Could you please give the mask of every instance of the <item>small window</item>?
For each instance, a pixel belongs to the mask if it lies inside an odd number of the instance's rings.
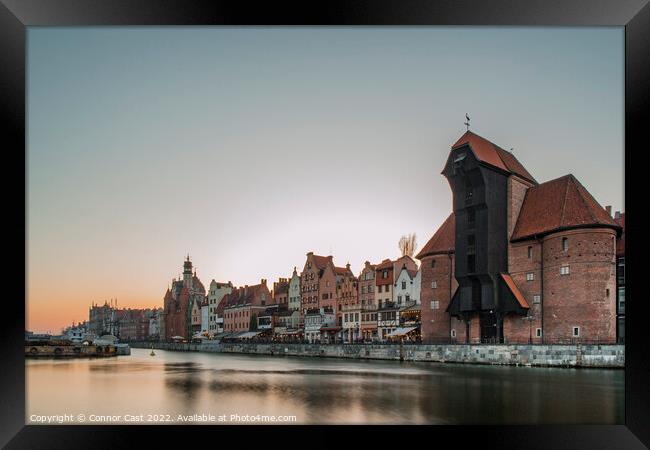
[[[539,304],[541,300],[541,295],[537,294],[533,296],[533,303],[535,304]]]
[[[533,250],[532,246],[529,246],[527,250],[528,259],[532,259],[532,256]]]
[[[439,300],[432,300],[431,303],[431,308],[432,310],[436,310],[439,309]]]
[[[526,281],[533,281],[534,279],[534,273],[530,272],[526,274]]]
[[[561,266],[560,269],[560,274],[563,275],[568,275],[570,273],[568,264],[565,266]]]
[[[437,287],[437,281],[432,281],[431,287],[434,289],[438,288]]]
[[[606,297],[609,298],[610,296],[610,290],[608,287],[606,290]]]
[[[573,327],[573,337],[579,337],[580,335],[580,328],[578,327]]]
[[[382,277],[383,278],[385,278],[383,279],[387,278],[388,274],[388,272],[386,269],[384,272],[383,270]]]
[[[542,332],[541,328],[537,328],[536,331],[536,337],[540,337],[542,336]]]
[[[563,237],[562,240],[562,248],[564,252],[568,251],[568,239],[567,237]]]
[[[475,223],[475,210],[473,209],[471,209],[467,211],[467,223],[469,228],[470,228],[474,227]]]
[[[381,293],[382,291],[382,285],[379,285],[378,288],[378,292]]]
[[[434,260],[433,258],[431,261],[431,268],[435,268],[436,262],[435,258]]]
[[[402,284],[401,288],[403,289],[406,289],[406,282],[404,281],[402,281],[401,286]]]
[[[402,298],[401,294],[400,296],[399,294],[397,298],[398,304],[401,304]]]
[[[467,272],[469,273],[473,273],[476,271],[475,256],[476,255],[471,254],[467,256]]]
[[[451,337],[455,338],[456,336],[456,331],[457,330],[453,329],[451,331]]]
[[[468,205],[472,203],[473,193],[473,187],[469,181],[469,180],[466,181],[465,192],[465,200],[467,205]]]

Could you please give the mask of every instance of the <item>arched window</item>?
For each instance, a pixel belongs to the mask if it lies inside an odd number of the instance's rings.
[[[567,237],[563,237],[562,240],[562,249],[564,252],[568,251],[568,239]]]

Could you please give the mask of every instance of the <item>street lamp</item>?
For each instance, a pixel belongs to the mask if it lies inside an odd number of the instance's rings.
[[[533,316],[526,316],[521,319],[526,320],[529,322],[529,344],[532,344],[532,321],[536,318]]]

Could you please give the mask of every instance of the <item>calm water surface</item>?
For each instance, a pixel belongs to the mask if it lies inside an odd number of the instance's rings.
[[[145,349],[132,349],[132,355],[104,359],[28,360],[26,366],[27,423],[35,423],[33,415],[85,414],[87,424],[89,415],[118,416],[112,423],[125,423],[124,415],[158,415],[180,424],[179,415],[190,416],[195,414],[296,416],[296,424],[531,424],[546,423],[615,424],[624,423],[624,371],[617,370],[536,368],[332,359],[157,351],[154,357]]]

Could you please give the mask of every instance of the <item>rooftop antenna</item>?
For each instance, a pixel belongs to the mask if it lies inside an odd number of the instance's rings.
[[[463,123],[466,125],[467,128],[467,131],[469,131],[470,123],[470,118],[466,112],[466,122]]]

